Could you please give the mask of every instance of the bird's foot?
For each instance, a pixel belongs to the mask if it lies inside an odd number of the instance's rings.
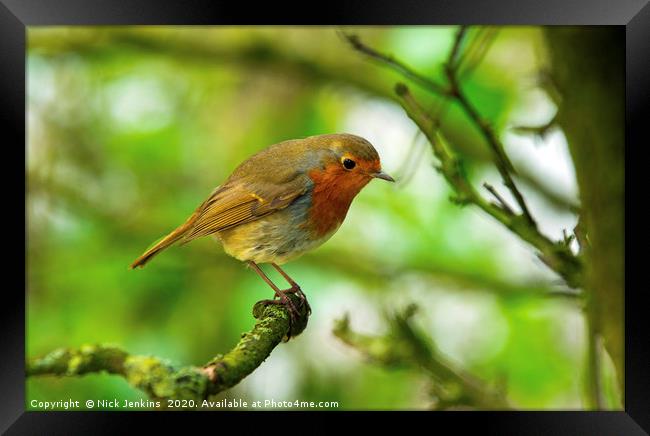
[[[305,307],[307,311],[307,313],[309,316],[312,312],[306,296],[302,291],[299,285],[295,284],[290,288],[282,292],[286,293],[290,293],[294,294],[299,298],[301,307]]]
[[[285,291],[276,292],[274,299],[267,300],[263,300],[259,303],[265,304],[269,304],[284,305],[287,309],[289,313],[290,317],[290,322],[295,323],[300,316],[300,312],[292,300],[286,295]]]
[[[295,290],[289,290],[276,292],[274,299],[269,299],[260,301],[255,304],[263,307],[267,305],[281,305],[285,307],[289,315],[289,329],[287,335],[283,338],[283,342],[288,341],[291,337],[296,336],[302,332],[306,326],[308,318],[311,312],[311,309],[304,295]]]

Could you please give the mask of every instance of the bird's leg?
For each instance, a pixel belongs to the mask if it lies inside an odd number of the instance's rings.
[[[271,280],[261,269],[255,262],[249,260],[248,264],[274,291],[276,296],[280,298],[280,300],[264,300],[263,302],[266,304],[283,304],[288,307],[291,318],[295,321],[299,314],[297,309],[289,297],[287,297],[286,293],[278,288]]]
[[[285,272],[275,263],[270,263],[284,278],[291,286],[291,288],[284,291],[290,293],[295,293],[306,306],[308,313],[311,314],[311,309],[305,295],[299,285]]]
[[[300,291],[300,286],[285,272],[276,264],[275,263],[271,263],[271,264],[285,279],[291,286],[291,288],[288,292],[296,292]]]
[[[252,261],[249,261],[248,264],[274,291],[276,297],[280,297],[282,294],[282,292],[272,281],[261,269],[257,264]]]

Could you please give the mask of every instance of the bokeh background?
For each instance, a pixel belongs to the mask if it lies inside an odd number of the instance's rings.
[[[264,147],[283,140],[324,133],[347,132],[363,136],[377,147],[385,170],[400,180],[395,184],[373,182],[355,199],[344,225],[326,245],[285,266],[309,296],[313,312],[305,333],[275,349],[269,359],[244,381],[217,398],[264,400],[338,401],[344,409],[426,409],[432,406],[429,377],[416,369],[389,369],[371,363],[331,334],[334,323],[348,312],[353,330],[376,335],[386,331],[385,315],[415,302],[420,308],[414,320],[451,362],[487,382],[504,386],[514,407],[529,409],[578,409],[584,406],[585,322],[579,300],[568,295],[560,280],[515,235],[473,206],[461,207],[449,201],[450,189],[435,168],[431,151],[413,123],[390,97],[398,75],[360,56],[342,39],[337,28],[237,27],[31,27],[28,31],[28,120],[27,179],[28,186],[27,355],[36,357],[58,347],[97,343],[115,343],[135,354],[152,354],[180,364],[201,364],[232,347],[254,323],[250,310],[256,301],[270,297],[270,290],[255,274],[230,257],[209,237],[167,251],[142,270],[130,271],[126,267],[155,240],[177,226],[245,158]],[[577,186],[573,167],[563,132],[555,127],[542,136],[521,134],[515,126],[545,124],[557,110],[538,83],[548,59],[539,27],[503,27],[493,29],[488,50],[464,83],[472,101],[494,125],[520,174],[521,188],[543,233],[556,240],[576,225]],[[440,77],[455,34],[455,27],[346,27],[383,52],[392,53],[430,77]],[[27,400],[95,399],[141,399],[145,395],[114,375],[91,375],[80,378],[32,378],[27,380]],[[451,106],[444,120],[448,135],[466,147],[463,151],[472,180],[500,185],[487,150],[460,111]],[[617,402],[612,380],[605,386],[609,403]]]

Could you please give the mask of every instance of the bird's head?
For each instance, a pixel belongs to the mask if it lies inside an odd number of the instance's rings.
[[[375,178],[391,181],[395,180],[382,171],[380,159],[376,150],[366,139],[350,134],[331,134],[306,138],[308,145],[309,153],[314,159],[308,174],[314,183],[312,193],[311,221],[315,227],[317,234],[326,235],[338,227],[345,217],[352,201],[362,188]]]
[[[310,171],[310,176],[315,183],[325,189],[333,190],[332,194],[338,194],[344,197],[354,197],[367,183],[376,178],[394,182],[393,178],[382,170],[379,155],[370,142],[358,136],[349,134],[331,134],[329,135],[321,135],[309,138],[314,141],[314,147],[321,152],[318,167]]]

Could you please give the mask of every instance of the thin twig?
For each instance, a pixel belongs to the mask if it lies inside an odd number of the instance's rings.
[[[503,209],[508,213],[515,216],[515,212],[513,210],[505,200],[496,190],[494,187],[486,182],[484,182],[483,185],[485,188],[487,190],[495,197]]]
[[[455,69],[460,62],[458,61],[458,57],[461,45],[466,34],[468,29],[467,26],[460,26],[460,27],[456,36],[447,62],[450,68]]]
[[[565,245],[569,247],[575,238],[575,235],[573,234],[568,234],[566,230],[567,229],[562,229],[563,235],[563,241]]]
[[[449,78],[452,84],[452,91],[455,95],[455,99],[463,109],[466,114],[473,122],[478,127],[487,143],[493,152],[495,159],[495,164],[506,186],[513,195],[523,214],[531,225],[536,226],[536,223],[531,214],[525,201],[523,196],[517,187],[510,173],[515,173],[514,168],[505,153],[503,145],[497,137],[489,124],[482,119],[475,107],[471,104],[466,96],[461,89],[454,72],[448,72]]]
[[[477,47],[472,54],[465,56],[463,60],[467,60],[467,62],[459,64],[457,71],[461,78],[467,78],[482,61],[492,45],[492,42],[497,33],[497,29],[489,27],[481,34],[480,39],[478,35],[474,38],[479,41],[473,46]]]
[[[415,168],[419,163],[426,149],[425,145],[420,143],[419,139],[422,134],[421,130],[418,129],[414,136],[406,158],[396,173],[396,179],[398,182],[398,186],[403,187],[409,183],[415,174]]]
[[[407,65],[391,56],[381,53],[362,43],[357,35],[340,32],[344,39],[347,40],[354,49],[372,58],[381,62],[400,73],[420,86],[438,95],[444,96],[448,95],[448,90],[442,85],[418,73]]]
[[[576,225],[573,230],[573,234],[575,235],[575,238],[578,243],[580,254],[584,250],[586,250],[589,244],[589,241],[584,231],[584,223],[582,215],[581,215]]]
[[[557,114],[547,122],[539,126],[515,126],[511,128],[512,132],[522,135],[533,135],[536,141],[544,141],[549,133],[557,126]]]

